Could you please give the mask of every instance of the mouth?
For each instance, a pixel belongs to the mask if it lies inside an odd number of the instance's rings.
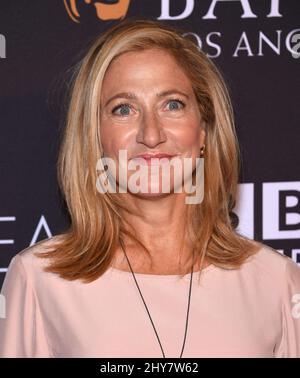
[[[175,154],[161,153],[151,153],[153,154],[147,153],[143,153],[145,154],[140,154],[136,156],[131,159],[143,165],[145,164],[150,165],[159,165],[163,163],[169,163],[170,160],[175,157],[179,155]]]

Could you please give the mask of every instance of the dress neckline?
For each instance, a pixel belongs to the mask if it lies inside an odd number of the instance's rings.
[[[134,274],[137,278],[146,279],[155,279],[155,280],[159,279],[166,280],[178,280],[181,276],[182,275],[176,274],[166,274],[168,275],[160,274],[154,274],[138,273],[134,272]],[[130,271],[125,271],[111,266],[109,269],[113,272],[125,276],[132,276],[132,272]],[[209,264],[209,265],[202,269],[201,272],[204,273],[216,268],[216,266],[212,264]],[[193,279],[194,279],[199,276],[200,272],[200,270],[193,272]],[[190,277],[191,271],[183,276],[183,279],[189,279]]]

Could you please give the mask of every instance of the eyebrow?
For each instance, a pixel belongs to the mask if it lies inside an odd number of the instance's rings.
[[[121,92],[119,93],[118,93],[113,96],[106,102],[105,107],[113,100],[117,98],[136,99],[138,98],[134,93],[130,92]],[[175,89],[171,89],[169,90],[163,91],[159,93],[156,94],[156,97],[160,98],[163,97],[173,94],[180,94],[184,96],[188,99],[189,99],[189,95],[179,90]]]

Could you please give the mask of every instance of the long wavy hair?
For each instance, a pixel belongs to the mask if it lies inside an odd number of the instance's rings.
[[[52,272],[67,280],[79,279],[86,283],[91,282],[101,276],[111,265],[116,249],[122,241],[125,235],[148,251],[134,231],[133,225],[126,224],[119,211],[124,205],[115,194],[108,193],[100,194],[96,187],[97,176],[96,165],[103,152],[100,137],[100,98],[102,82],[108,67],[115,58],[127,52],[138,52],[153,48],[159,48],[171,54],[190,79],[202,117],[206,124],[204,182],[204,199],[200,204],[188,205],[187,220],[193,236],[193,263],[200,260],[202,265],[205,259],[215,266],[226,269],[235,269],[241,266],[247,258],[257,252],[261,244],[237,233],[237,218],[232,211],[236,203],[238,177],[240,166],[240,155],[234,123],[233,111],[227,87],[220,70],[216,66],[195,43],[184,35],[185,31],[157,21],[130,18],[122,21],[105,31],[92,43],[87,52],[74,69],[65,128],[58,160],[58,182],[71,219],[70,227],[63,233],[52,238],[52,243],[43,243],[48,246],[42,253],[38,251],[37,256],[49,259],[49,264],[45,267],[45,271]]]

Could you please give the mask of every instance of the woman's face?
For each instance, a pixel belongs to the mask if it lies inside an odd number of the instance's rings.
[[[124,182],[120,183],[119,166],[123,173],[127,172],[127,178],[131,183],[135,181],[133,176],[137,170],[129,169],[128,164],[143,164],[140,173],[148,179],[147,189],[148,193],[141,195],[160,195],[164,192],[162,186],[162,172],[175,158],[183,162],[182,158],[192,158],[194,170],[195,166],[195,158],[199,157],[200,149],[204,143],[205,133],[196,99],[189,79],[173,57],[163,50],[153,49],[145,51],[125,53],[114,60],[109,67],[105,75],[102,87],[100,106],[100,134],[104,155],[114,160],[116,167],[116,182],[122,187]],[[138,160],[137,156],[143,154],[156,154],[158,153],[171,155],[162,160],[156,159]],[[178,184],[174,178],[174,172],[171,168],[171,174],[169,178],[171,190]],[[119,150],[125,150],[128,156],[124,159],[119,161]]]

